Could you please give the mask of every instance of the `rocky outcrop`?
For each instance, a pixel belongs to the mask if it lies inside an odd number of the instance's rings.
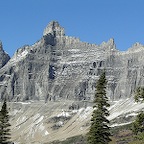
[[[110,99],[115,100],[117,99],[131,97],[136,87],[140,85],[144,85],[144,75],[143,77],[144,69],[144,56],[143,58],[144,50],[144,46],[138,43],[134,44],[129,50],[125,52],[121,52],[117,50],[114,41],[114,39],[110,39],[108,42],[104,42],[100,45],[86,43],[81,41],[77,38],[65,36],[64,29],[60,26],[58,22],[52,21],[46,28],[43,33],[43,37],[32,46],[27,45],[17,50],[13,57],[0,69],[0,87],[1,99],[8,95],[9,100],[14,101],[39,100],[52,101],[56,101],[64,99],[89,101],[93,100],[96,82],[100,74],[105,68],[108,82],[107,94]]]
[[[3,49],[2,42],[0,40],[0,68],[1,68],[9,61],[10,57]]]
[[[57,21],[53,21],[48,24],[48,25],[45,29],[43,33],[44,36],[50,34],[54,36],[55,37],[60,37],[58,36],[62,37],[60,36],[65,36],[64,30],[65,29],[61,27]]]

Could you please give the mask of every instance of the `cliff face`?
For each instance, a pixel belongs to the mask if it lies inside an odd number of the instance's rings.
[[[98,78],[103,69],[105,69],[107,77],[108,83],[107,93],[109,98],[113,99],[117,99],[131,97],[134,90],[138,85],[144,85],[144,79],[143,75],[144,71],[144,56],[144,46],[138,43],[132,46],[132,48],[125,52],[121,52],[117,50],[113,39],[111,39],[107,42],[104,42],[100,45],[91,44],[82,42],[77,38],[65,36],[64,30],[57,21],[51,21],[44,31],[43,36],[38,42],[31,46],[25,46],[17,50],[13,57],[9,60],[9,56],[5,54],[6,60],[2,63],[0,58],[0,67],[2,67],[0,70],[0,88],[1,98],[8,96],[9,100],[16,101],[35,100],[39,100],[52,101],[64,99],[79,100],[92,100],[94,95],[95,85]]]
[[[3,46],[1,40],[0,42],[0,68],[1,68],[9,61],[10,57],[3,49]]]

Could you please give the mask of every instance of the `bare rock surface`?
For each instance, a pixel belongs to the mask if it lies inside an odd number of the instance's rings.
[[[0,42],[0,68],[1,68],[10,60],[10,56],[3,50],[3,46],[1,40]]]
[[[9,104],[12,128],[12,140],[18,143],[43,143],[56,140],[62,140],[69,137],[81,134],[85,134],[88,130],[92,110],[92,103],[95,91],[95,86],[101,72],[105,69],[108,82],[107,89],[107,95],[111,103],[109,120],[111,121],[111,126],[123,125],[131,122],[139,110],[143,109],[144,105],[142,104],[136,104],[133,99],[133,93],[137,86],[144,86],[144,46],[139,43],[135,43],[128,51],[122,52],[116,49],[116,45],[113,38],[99,45],[86,43],[87,42],[81,42],[79,38],[71,37],[65,35],[64,28],[60,26],[58,22],[52,20],[44,30],[42,38],[31,46],[25,45],[16,51],[11,59],[4,51],[1,42],[0,45],[0,101],[6,97],[10,103]]]
[[[7,94],[10,101],[40,100],[51,101],[59,100],[63,99],[76,100],[93,100],[94,91],[96,82],[99,76],[103,69],[105,69],[108,81],[108,85],[107,92],[109,98],[113,100],[117,100],[121,98],[126,98],[131,97],[136,87],[144,84],[144,77],[143,75],[144,67],[143,63],[144,59],[143,55],[144,53],[144,46],[138,43],[134,44],[129,50],[125,52],[121,52],[116,49],[116,44],[114,43],[114,39],[110,39],[108,42],[104,42],[99,45],[82,42],[77,38],[73,37],[65,36],[64,28],[60,26],[58,22],[52,20],[45,29],[42,38],[34,44],[32,46],[26,45],[21,48],[17,50],[13,57],[8,61],[8,56],[3,54],[3,57],[6,57],[5,61],[1,62],[0,77],[0,86],[1,99],[3,99]],[[2,47],[1,50],[3,52]]]

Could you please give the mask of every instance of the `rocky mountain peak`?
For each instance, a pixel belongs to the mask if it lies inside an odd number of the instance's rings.
[[[110,38],[108,42],[110,45],[115,45],[114,39],[112,38]]]
[[[51,34],[56,37],[59,36],[57,37],[61,36],[64,36],[65,35],[64,30],[64,28],[60,26],[58,22],[56,21],[51,21],[44,30],[43,34],[44,36],[50,34]]]
[[[109,50],[116,50],[116,45],[113,38],[110,39],[106,42],[102,42],[102,44],[100,46]]]
[[[113,37],[106,42],[104,42],[100,45],[96,45],[82,42],[77,38],[64,35],[64,28],[60,26],[58,22],[52,20],[48,25],[44,31],[44,35],[41,40],[40,40],[31,46],[26,46],[18,50],[6,66],[0,71],[1,82],[8,81],[9,85],[7,88],[7,93],[5,91],[5,87],[0,89],[0,93],[5,94],[9,93],[9,99],[18,101],[33,100],[44,100],[53,101],[61,99],[84,100],[93,100],[94,90],[95,84],[101,72],[101,70],[105,68],[107,71],[107,77],[109,82],[108,95],[110,98],[115,100],[120,98],[124,98],[132,95],[132,93],[137,86],[138,85],[144,85],[143,73],[144,69],[143,63],[144,59],[143,55],[144,53],[144,48],[141,44],[137,43],[132,47],[138,50],[133,50],[130,52],[119,52],[116,47]],[[0,68],[4,66],[9,59],[9,57],[2,51],[0,51]],[[3,78],[5,74],[10,74],[9,81]]]
[[[128,49],[128,52],[136,52],[140,51],[144,49],[144,47],[141,43],[137,42],[136,43],[132,45],[132,47]]]
[[[0,40],[0,51],[3,50],[2,42]]]
[[[10,57],[3,49],[3,46],[1,40],[0,42],[0,68],[1,68],[9,61]]]
[[[138,42],[137,42],[131,47],[137,47],[144,46]]]

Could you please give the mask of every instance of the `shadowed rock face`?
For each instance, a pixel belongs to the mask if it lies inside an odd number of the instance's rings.
[[[144,79],[143,75],[144,71],[144,56],[144,46],[138,43],[132,46],[129,50],[125,52],[121,52],[117,50],[113,39],[111,39],[107,42],[104,42],[100,45],[91,44],[82,42],[77,38],[65,36],[64,29],[60,26],[58,22],[52,21],[46,28],[41,39],[32,46],[25,46],[17,50],[13,57],[8,61],[9,58],[7,54],[2,54],[5,58],[5,62],[0,62],[0,67],[2,67],[0,70],[0,87],[1,99],[8,95],[9,100],[16,101],[35,100],[39,100],[52,101],[64,99],[77,100],[93,100],[96,82],[100,74],[105,68],[108,82],[107,94],[109,98],[114,99],[126,98],[131,96],[135,88],[139,85],[144,85]],[[1,49],[0,54],[4,51]]]
[[[9,61],[10,57],[3,49],[2,42],[0,40],[0,68],[1,68]]]

